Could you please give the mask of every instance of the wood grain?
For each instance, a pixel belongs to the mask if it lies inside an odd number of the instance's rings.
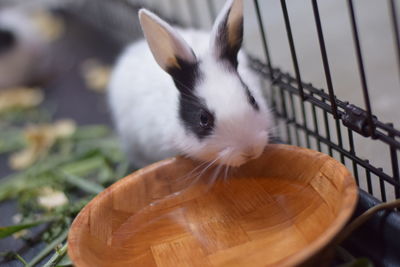
[[[301,264],[317,256],[343,227],[353,212],[357,199],[357,188],[350,173],[343,165],[326,155],[311,150],[285,145],[269,145],[261,157],[237,169],[230,170],[226,179],[224,170],[215,176],[216,169],[210,168],[200,178],[197,173],[203,169],[194,170],[200,163],[181,157],[168,159],[154,164],[138,171],[120,180],[93,199],[79,214],[72,225],[68,240],[70,257],[77,267],[94,266],[175,266],[293,266]],[[210,182],[214,176],[218,178],[214,184]]]

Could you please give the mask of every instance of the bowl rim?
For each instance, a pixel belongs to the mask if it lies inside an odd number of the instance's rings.
[[[332,157],[324,153],[315,150],[291,145],[281,144],[269,144],[267,148],[290,150],[307,151],[315,155],[323,155],[329,158],[329,161],[333,161],[344,170],[343,179],[344,183],[343,188],[343,195],[342,202],[340,206],[341,211],[331,223],[329,227],[325,230],[324,234],[318,237],[302,249],[295,253],[273,264],[274,265],[279,264],[279,266],[291,266],[300,265],[306,262],[332,243],[334,239],[343,229],[345,225],[349,220],[355,209],[358,199],[358,187],[353,176],[344,164]],[[143,174],[151,172],[163,166],[172,164],[183,156],[175,156],[151,164],[135,171],[120,179],[95,196],[78,214],[71,225],[68,235],[68,254],[74,265],[81,267],[87,266],[80,254],[78,247],[82,228],[81,227],[88,216],[92,206],[98,201],[106,196],[112,191],[116,190],[128,180],[139,180]],[[326,164],[325,162],[322,166]]]

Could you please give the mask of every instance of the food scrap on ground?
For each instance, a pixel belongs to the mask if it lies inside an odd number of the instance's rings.
[[[39,205],[46,209],[51,210],[58,207],[62,206],[68,203],[68,199],[66,195],[61,191],[55,190],[53,188],[49,187],[45,187],[41,189],[37,200]]]
[[[96,92],[101,93],[105,92],[110,78],[111,71],[111,67],[100,62],[96,59],[86,59],[82,64],[82,74],[87,88]]]
[[[39,31],[48,42],[52,42],[60,38],[65,31],[65,26],[63,20],[59,17],[46,10],[40,9],[35,11],[32,17],[32,21],[37,27]]]
[[[74,121],[65,119],[66,120],[60,120],[52,124],[33,125],[29,125],[25,128],[24,132],[24,136],[26,140],[27,144],[26,148],[20,151],[13,153],[10,158],[9,163],[11,168],[15,170],[19,170],[27,168],[47,154],[50,149],[59,138],[64,138],[70,136],[74,133],[76,129],[76,125]]]
[[[7,111],[14,108],[30,108],[35,107],[42,103],[44,96],[42,90],[36,88],[24,87],[15,87],[17,88],[12,88],[0,90],[0,113]]]

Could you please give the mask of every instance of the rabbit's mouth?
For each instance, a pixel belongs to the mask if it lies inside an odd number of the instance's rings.
[[[263,150],[263,148],[259,147],[249,147],[240,152],[235,150],[234,148],[226,148],[221,151],[218,156],[219,158],[218,163],[222,165],[225,165],[233,167],[238,167],[242,165],[251,160],[258,158],[261,154]]]

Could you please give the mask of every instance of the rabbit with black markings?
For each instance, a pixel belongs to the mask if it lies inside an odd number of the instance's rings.
[[[174,28],[150,11],[143,9],[139,11],[140,21],[146,40],[141,40],[129,46],[120,57],[114,69],[109,86],[109,101],[114,121],[123,146],[131,160],[138,168],[165,158],[181,154],[198,160],[230,166],[238,166],[260,155],[268,143],[272,120],[271,114],[262,95],[260,78],[250,69],[246,55],[241,49],[243,34],[243,0],[228,0],[218,16],[210,33],[192,29],[184,29]]]

